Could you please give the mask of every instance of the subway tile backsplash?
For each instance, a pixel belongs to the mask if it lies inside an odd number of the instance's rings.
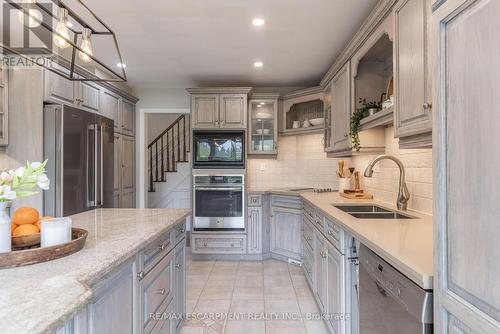
[[[330,187],[337,190],[338,184],[336,173],[338,159],[327,158],[323,151],[322,134],[310,134],[301,136],[279,137],[278,143],[279,151],[277,159],[249,159],[247,173],[247,185],[251,188],[315,187]],[[401,159],[406,169],[406,180],[411,196],[408,206],[411,209],[432,215],[432,149],[398,149],[398,139],[394,138],[394,127],[388,127],[385,132],[386,144],[386,153],[393,155]],[[397,198],[399,177],[399,168],[391,161],[385,160],[379,163],[376,167],[372,178],[364,178],[362,174],[368,163],[377,155],[361,155],[345,160],[348,167],[354,167],[361,172],[361,186],[366,191],[372,193],[377,200],[394,204]]]

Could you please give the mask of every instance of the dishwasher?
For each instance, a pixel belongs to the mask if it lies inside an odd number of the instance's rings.
[[[393,267],[365,246],[361,245],[359,252],[359,303],[359,334],[433,334],[433,298],[432,291],[424,290]]]

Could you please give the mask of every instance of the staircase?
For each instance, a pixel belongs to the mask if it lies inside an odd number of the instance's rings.
[[[184,114],[180,116],[148,145],[149,169],[149,183],[148,192],[155,192],[155,184],[167,182],[167,173],[172,172],[177,172],[177,163],[189,163],[189,153],[191,149],[190,138],[190,114]]]

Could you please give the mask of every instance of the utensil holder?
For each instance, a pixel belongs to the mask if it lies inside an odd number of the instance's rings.
[[[347,190],[351,189],[351,178],[339,178],[339,182],[338,189],[339,193],[343,193],[345,191],[343,190]]]

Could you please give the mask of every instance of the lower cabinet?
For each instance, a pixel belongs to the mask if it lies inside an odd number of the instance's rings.
[[[100,334],[118,333],[123,334],[134,333],[134,314],[136,305],[134,302],[134,287],[136,272],[136,262],[133,261],[125,265],[109,278],[97,284],[93,288],[96,296],[95,301],[88,306],[89,328],[89,333]]]
[[[326,241],[321,233],[315,231],[314,244],[314,268],[316,280],[316,289],[315,293],[321,312],[324,313],[327,311],[327,287],[328,283],[327,266],[326,245]]]
[[[328,326],[331,332],[338,334],[345,333],[346,321],[343,319],[335,317],[337,315],[342,317],[345,313],[345,265],[344,256],[333,246],[327,242],[325,242],[326,268],[325,277],[326,275],[326,294],[325,298],[327,302],[326,314],[327,313],[333,316],[328,321]]]
[[[297,260],[301,260],[301,254],[302,244],[301,246],[302,233],[301,229],[302,223],[302,210],[277,207],[271,207],[270,248],[271,252],[280,255]]]
[[[83,309],[55,333],[60,334],[158,334],[179,333],[185,309],[185,222],[179,224],[166,234],[145,247],[117,269],[91,287],[93,294],[93,301]],[[175,242],[175,246],[169,247],[168,240]],[[152,254],[151,250],[157,248],[161,251]]]
[[[263,221],[262,213],[263,215],[262,207],[248,207],[247,228],[247,242],[248,254],[262,254],[262,219]]]
[[[215,235],[207,234],[192,234],[192,254],[246,254],[246,235],[240,234],[219,234]]]

